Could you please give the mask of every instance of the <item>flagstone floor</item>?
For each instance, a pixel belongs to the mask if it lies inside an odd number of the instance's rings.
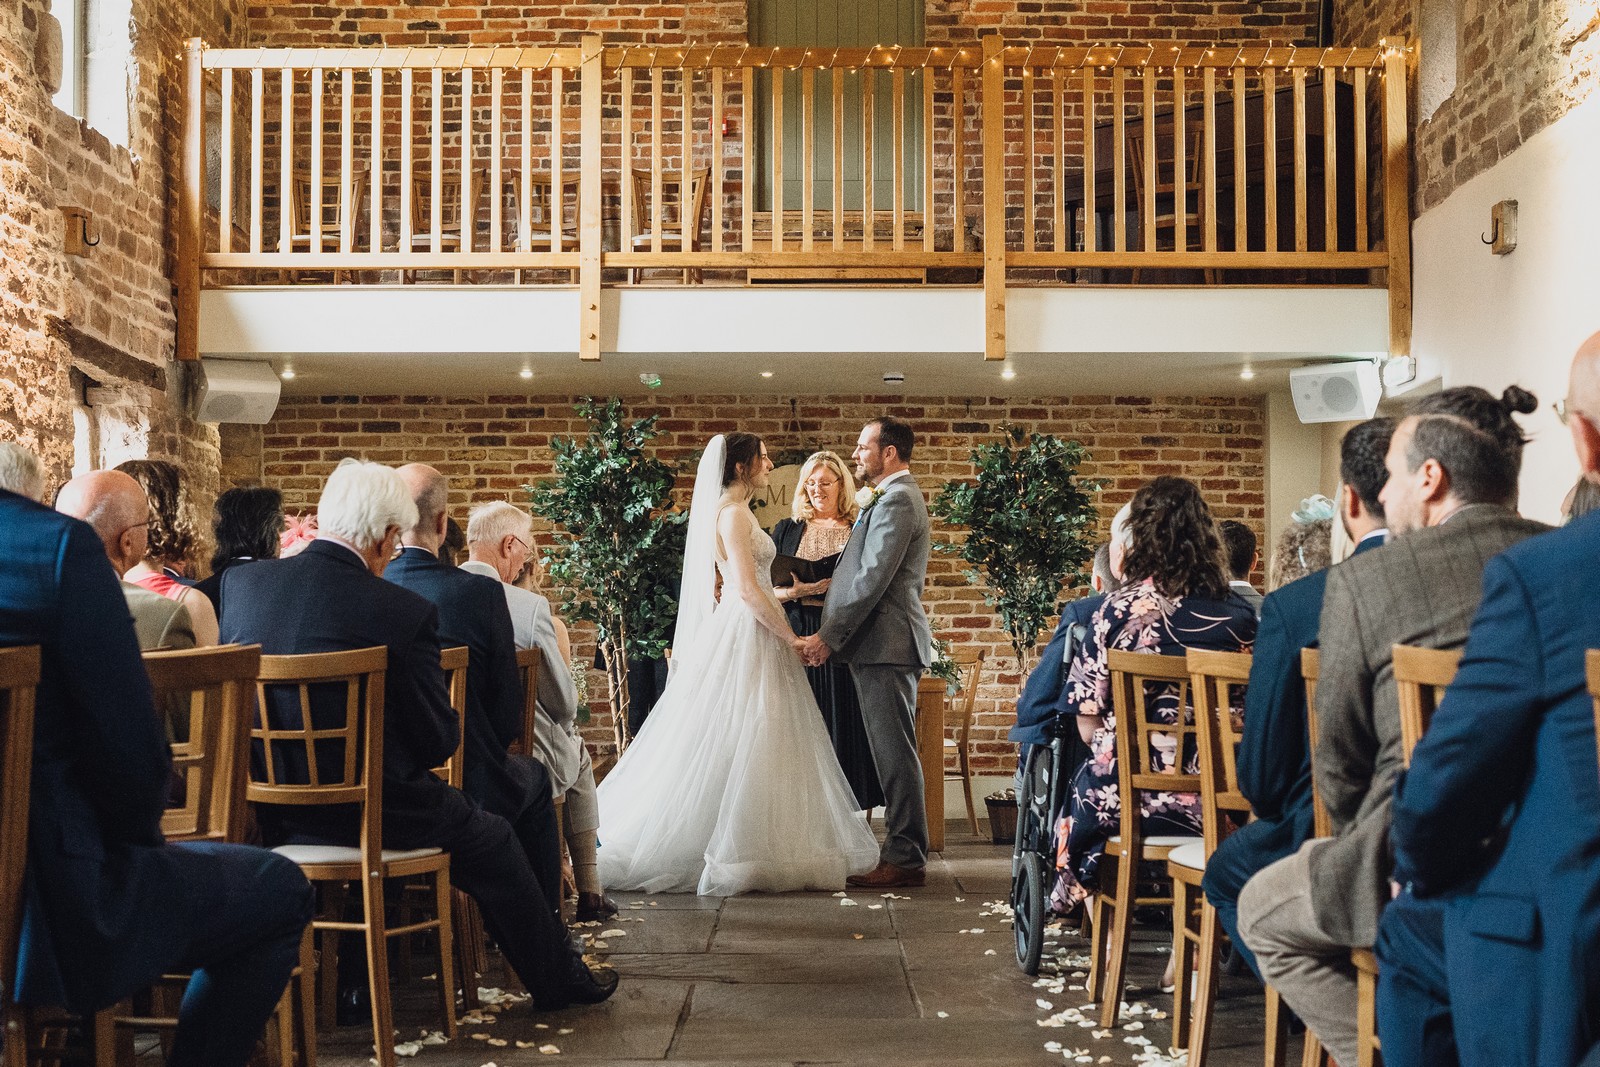
[[[1015,964],[1009,919],[988,906],[1009,896],[1009,848],[995,847],[952,822],[947,851],[930,862],[928,885],[886,898],[875,892],[710,898],[616,894],[623,909],[617,919],[585,932],[599,942],[592,950],[620,972],[622,987],[607,1005],[537,1015],[523,1001],[462,1025],[455,1042],[423,1045],[400,1063],[420,1067],[501,1067],[530,1063],[631,1064],[658,1061],[762,1067],[805,1064],[875,1065],[952,1064],[992,1067],[1055,1063],[1173,1065],[1169,1057],[1171,996],[1156,993],[1171,934],[1159,928],[1140,928],[1130,963],[1129,1010],[1116,1030],[1096,1038],[1097,1027],[1043,1026],[1040,1021],[1086,1004],[1070,962],[1058,973],[1066,987],[1057,992],[1024,976]],[[1250,979],[1224,978],[1209,1064],[1238,1067],[1261,1063],[1261,995]],[[397,1028],[402,1042],[439,1028],[431,982],[418,980],[397,992]],[[318,1060],[326,1067],[367,1067],[371,1031],[348,1026],[321,1035]],[[1066,934],[1054,949],[1063,961],[1083,958],[1087,945]],[[514,982],[492,973],[483,983],[517,988]]]

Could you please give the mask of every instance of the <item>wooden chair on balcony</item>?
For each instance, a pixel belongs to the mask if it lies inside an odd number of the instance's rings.
[[[1250,678],[1251,654],[1190,649],[1185,656],[1191,682],[1198,747],[1202,808],[1202,840],[1178,847],[1168,855],[1167,868],[1174,885],[1173,921],[1174,1003],[1172,1022],[1174,1044],[1188,1049],[1188,1067],[1203,1067],[1208,1049],[1214,1003],[1220,979],[1221,942],[1216,911],[1203,897],[1200,886],[1209,860],[1233,825],[1242,824],[1252,808],[1238,786],[1236,753],[1242,737],[1242,721],[1236,721],[1232,708],[1242,704],[1242,691]],[[1189,986],[1191,971],[1196,971],[1192,1003]]]
[[[526,234],[518,232],[516,247],[536,252],[573,252],[579,249],[578,223],[580,202],[581,176],[576,172],[563,172],[554,181],[548,172],[531,174],[529,181],[531,193]],[[502,168],[503,184],[511,193],[515,224],[520,230],[523,217],[521,178],[516,176],[516,167],[508,163]],[[575,268],[568,271],[569,281],[575,285],[578,280],[578,272]],[[516,282],[523,283],[525,270],[517,269]]]
[[[1121,832],[1107,841],[1100,867],[1100,886],[1095,896],[1091,962],[1086,989],[1089,999],[1099,1001],[1101,1027],[1110,1028],[1117,1022],[1125,981],[1125,971],[1135,908],[1145,905],[1171,905],[1172,897],[1138,897],[1139,867],[1143,861],[1166,861],[1175,848],[1202,841],[1194,836],[1146,836],[1142,829],[1141,804],[1143,792],[1200,792],[1200,776],[1181,773],[1182,754],[1190,749],[1197,728],[1186,711],[1176,723],[1167,724],[1151,717],[1156,695],[1177,689],[1180,707],[1188,709],[1190,680],[1186,658],[1112,650],[1107,653],[1114,708]],[[1158,733],[1176,741],[1180,770],[1171,772],[1157,769],[1153,756],[1153,740]]]
[[[980,833],[973,800],[970,738],[977,691],[988,649],[959,648],[952,653],[952,658],[960,669],[962,686],[952,699],[952,705],[956,710],[954,721],[946,720],[946,729],[954,727],[954,737],[946,736],[943,743],[947,751],[953,749],[957,760],[957,770],[943,774],[945,782],[962,781],[970,831],[976,836]]]
[[[1202,210],[1203,196],[1202,184],[1204,173],[1201,156],[1202,140],[1199,132],[1193,132],[1187,139],[1185,154],[1186,179],[1183,203],[1178,203],[1175,160],[1172,155],[1161,155],[1162,147],[1158,145],[1153,188],[1155,248],[1143,251],[1177,251],[1177,233],[1180,217],[1185,227],[1185,251],[1203,248],[1202,227],[1204,216]],[[1145,205],[1146,154],[1142,134],[1127,138],[1128,167],[1132,194],[1142,224]],[[1206,282],[1213,285],[1217,281],[1215,268],[1207,267],[1203,270]],[[1132,282],[1138,285],[1142,268],[1134,267],[1132,274]]]
[[[685,178],[682,171],[660,172],[661,204],[651,204],[652,173],[648,171],[630,170],[630,180],[634,225],[642,228],[629,236],[629,250],[635,252],[653,252],[658,229],[661,252],[698,252],[701,247],[701,235],[709,206],[710,170],[708,166],[690,174],[688,196],[684,195]],[[701,281],[702,273],[698,268],[685,268],[682,273],[684,284]],[[687,210],[690,222],[688,249],[684,248],[682,221]],[[630,274],[634,284],[638,283],[642,271],[635,267]]]
[[[465,253],[473,250],[473,235],[484,212],[490,179],[488,168],[476,168],[471,171],[470,203],[466,206],[468,223],[467,242],[462,241],[463,200],[461,173],[445,171],[441,176],[438,190],[432,189],[431,170],[419,171],[412,176],[410,206],[410,245],[403,252],[426,254],[434,250],[433,211],[433,194],[438,196],[439,220],[438,246],[442,253]],[[401,271],[402,283],[414,282],[416,270]],[[464,275],[462,268],[453,268],[452,280],[459,285]]]
[[[37,645],[0,649],[0,872],[0,973],[8,978],[0,987],[0,1022],[5,1028],[3,1067],[26,1067],[32,1032],[28,1011],[12,1003],[12,977],[15,973],[24,902],[23,887],[27,858],[35,694],[40,678],[41,655]]]
[[[347,229],[349,234],[349,248],[353,251],[363,246],[365,234],[359,224],[369,188],[369,171],[364,167],[353,171],[350,184],[342,199],[336,174],[323,176],[320,240],[314,241],[311,224],[312,181],[309,171],[297,172],[291,190],[291,226],[287,251],[299,254],[336,253],[341,250]],[[279,273],[287,281],[298,283],[302,270],[287,270]],[[350,272],[335,268],[333,275],[335,284],[341,283]],[[307,269],[316,269],[309,262]]]
[[[439,949],[439,992],[445,1032],[452,1039],[458,1034],[450,967],[454,952],[448,853],[439,848],[392,850],[382,848],[383,738],[386,649],[377,647],[340,652],[262,657],[257,690],[257,715],[250,734],[264,758],[252,761],[247,796],[252,803],[294,806],[355,805],[359,814],[359,841],[355,847],[296,845],[280,846],[276,851],[297,862],[308,879],[342,889],[355,883],[361,902],[361,918],[350,921],[334,909],[313,920],[313,928],[321,933],[324,989],[335,986],[338,935],[358,931],[365,938],[377,1064],[381,1067],[395,1067],[387,941],[426,929],[437,929]],[[433,919],[390,927],[386,923],[382,884],[389,878],[432,877],[435,889]],[[344,899],[341,891],[329,894],[334,908]],[[283,780],[304,775],[309,781],[302,783]],[[311,692],[319,696],[313,718]],[[340,688],[343,699],[329,699]],[[269,718],[268,708],[281,710]]]

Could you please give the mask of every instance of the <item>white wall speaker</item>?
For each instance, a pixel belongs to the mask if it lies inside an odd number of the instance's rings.
[[[1378,367],[1369,361],[1311,366],[1290,370],[1290,388],[1297,416],[1304,424],[1372,419],[1382,398],[1383,391]]]
[[[280,396],[281,381],[269,363],[256,361],[207,359],[200,364],[196,397],[196,420],[203,422],[220,422],[262,424],[271,420]]]

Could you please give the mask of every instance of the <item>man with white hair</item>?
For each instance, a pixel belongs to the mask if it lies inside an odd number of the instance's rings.
[[[145,557],[150,511],[145,491],[133,477],[116,470],[91,471],[68,481],[57,496],[57,511],[86,522],[95,530],[119,578]],[[198,643],[188,608],[183,604],[122,579],[119,583],[132,618],[141,650],[192,648]]]
[[[603,920],[616,914],[616,905],[605,896],[599,879],[596,855],[599,816],[591,758],[576,728],[577,697],[570,672],[564,627],[559,630],[546,597],[513,584],[526,565],[538,569],[539,562],[532,544],[532,520],[527,512],[505,501],[480,504],[470,512],[466,536],[470,559],[460,569],[500,581],[512,620],[518,649],[539,648],[543,661],[538,675],[537,716],[531,749],[549,771],[555,794],[566,796],[563,810],[564,828],[579,894],[576,917],[579,922]]]
[[[43,498],[43,471],[36,456],[18,441],[0,441],[0,490],[7,491],[37,502]]]
[[[540,1009],[604,1001],[617,988],[615,972],[591,973],[568,941],[509,822],[486,811],[431,773],[456,750],[460,726],[449,702],[439,654],[438,610],[427,599],[380,579],[404,533],[417,525],[418,510],[401,475],[384,465],[347,459],[330,476],[317,506],[318,538],[294,558],[231,569],[223,579],[225,640],[260,643],[266,655],[314,653],[384,646],[388,654],[385,686],[383,844],[392,849],[439,847],[450,851],[452,881],[477,901],[490,933]],[[259,806],[259,822],[271,842],[354,845],[360,836],[354,813],[328,808],[305,809]],[[267,713],[277,721],[299,720],[294,694],[276,693]]]

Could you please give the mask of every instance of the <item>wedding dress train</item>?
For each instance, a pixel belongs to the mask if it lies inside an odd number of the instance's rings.
[[[839,764],[799,658],[779,637],[758,623],[748,606],[730,588],[688,643],[679,638],[669,683],[625,754],[600,785],[599,875],[607,889],[731,895],[745,892],[843,888],[846,876],[873,868],[880,850]],[[776,551],[771,538],[754,526],[751,545],[757,574],[768,574]]]

